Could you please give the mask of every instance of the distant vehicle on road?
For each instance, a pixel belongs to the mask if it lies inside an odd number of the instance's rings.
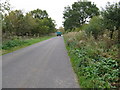
[[[61,36],[62,34],[62,32],[56,32],[57,36]]]

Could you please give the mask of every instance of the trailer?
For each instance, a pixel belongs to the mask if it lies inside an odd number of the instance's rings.
[[[57,36],[61,36],[62,34],[62,32],[56,32]]]

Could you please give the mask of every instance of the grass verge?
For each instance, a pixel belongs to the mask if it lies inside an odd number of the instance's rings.
[[[33,44],[46,40],[51,38],[55,36],[45,36],[43,37],[36,38],[24,39],[26,40],[19,39],[11,40],[7,42],[5,42],[1,47],[1,51],[0,49],[1,55],[2,55],[15,51],[19,49],[24,48]]]
[[[68,54],[70,57],[73,69],[77,76],[79,84],[81,88],[118,88],[119,86],[119,65],[116,59],[115,55],[110,53],[112,51],[116,52],[116,46],[114,46],[114,48],[110,49],[109,52],[110,54],[108,56],[108,52],[106,52],[108,50],[104,50],[106,49],[99,47],[102,45],[103,48],[103,45],[101,41],[97,41],[97,42],[93,39],[89,40],[91,39],[89,38],[85,40],[85,38],[81,38],[83,37],[79,34],[79,37],[73,33],[69,33],[66,35],[64,35],[65,42],[66,46],[67,51],[68,49]],[[79,42],[78,38],[82,39]],[[67,37],[67,35],[71,36],[69,37]],[[113,50],[111,49],[115,49]],[[72,34],[74,35],[71,35]],[[83,41],[84,40],[86,41]],[[105,56],[104,54],[105,53]]]

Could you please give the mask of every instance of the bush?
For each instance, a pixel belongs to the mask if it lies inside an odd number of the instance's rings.
[[[98,37],[98,36],[103,34],[104,27],[103,22],[101,17],[96,16],[94,17],[90,20],[89,24],[83,27],[83,28],[86,32],[88,35],[89,36],[92,34],[96,40]]]

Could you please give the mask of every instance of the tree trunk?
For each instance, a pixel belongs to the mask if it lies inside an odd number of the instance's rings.
[[[120,26],[118,29],[118,60],[120,66]]]
[[[110,34],[110,37],[112,40],[113,36],[113,31],[114,33],[113,29]]]

